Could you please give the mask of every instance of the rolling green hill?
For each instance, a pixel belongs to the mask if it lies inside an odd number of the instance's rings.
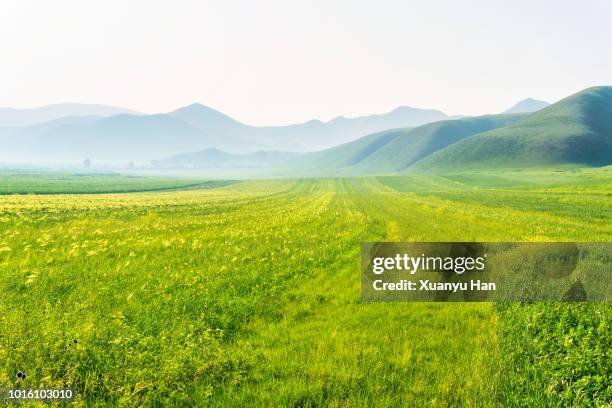
[[[526,117],[523,113],[512,115],[491,115],[479,117],[440,121],[413,128],[394,129],[368,135],[352,142],[314,153],[303,155],[279,166],[275,170],[278,174],[307,176],[312,175],[361,175],[394,173],[405,169],[430,154],[449,145],[474,134],[505,126]]]
[[[475,135],[443,149],[427,157],[412,167],[419,171],[459,171],[496,168],[536,168],[574,166],[604,166],[612,163],[612,87],[593,87],[568,97],[536,113],[521,121],[502,128]]]

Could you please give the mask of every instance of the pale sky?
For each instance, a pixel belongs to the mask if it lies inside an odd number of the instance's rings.
[[[316,118],[327,120],[339,115],[352,116],[385,112],[401,105],[440,109],[447,113],[469,115],[499,112],[527,96],[552,102],[591,85],[612,85],[612,0],[554,1],[493,0],[471,1],[387,1],[383,0],[259,1],[161,1],[3,0],[0,7],[0,106],[29,107],[61,102],[102,103],[151,113],[168,111],[197,101],[250,124],[287,124]]]

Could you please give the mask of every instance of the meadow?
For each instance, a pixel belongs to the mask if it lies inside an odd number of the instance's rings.
[[[8,387],[69,387],[79,391],[75,406],[441,406],[607,406],[611,403],[610,304],[360,303],[360,243],[374,241],[609,241],[612,236],[612,178],[607,168],[599,170],[435,176],[415,175],[387,177],[245,181],[182,191],[57,195],[3,195],[0,203],[0,385]],[[27,374],[26,380],[15,377],[18,370]]]
[[[0,170],[0,195],[9,194],[84,194],[123,193],[147,191],[164,191],[195,188],[199,189],[216,187],[230,184],[234,181],[217,181],[197,179],[158,177],[144,177],[137,175],[121,175],[114,173],[105,173],[83,172],[79,173],[55,171],[54,172],[35,170]]]

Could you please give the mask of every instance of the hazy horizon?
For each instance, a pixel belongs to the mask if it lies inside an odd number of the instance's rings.
[[[254,3],[243,1],[206,2],[188,1],[172,4],[154,4],[146,1],[81,3],[64,0],[50,3],[29,1],[7,3],[0,17],[0,40],[4,56],[0,71],[0,107],[26,108],[59,103],[91,103],[123,107],[146,113],[166,112],[197,102],[222,112],[242,122],[254,125],[281,125],[317,119],[327,121],[337,116],[353,117],[387,112],[399,106],[441,110],[450,115],[477,115],[499,112],[528,97],[552,103],[589,86],[612,84],[612,57],[607,39],[612,38],[612,3],[602,0],[570,5],[552,1],[532,2],[473,1],[377,2],[350,1],[295,3],[269,1]]]
[[[167,111],[159,111],[145,112],[132,107],[119,104],[110,105],[93,102],[62,102],[50,103],[46,105],[26,106],[0,106],[0,109],[8,109],[29,110],[42,109],[52,107],[59,107],[63,105],[96,106],[121,109],[126,111],[119,114],[152,115],[170,113],[177,110],[189,107],[193,105],[201,105],[224,114],[231,118],[248,125],[253,125],[250,122],[242,121],[230,112],[223,111],[204,102],[198,101],[179,106]],[[279,124],[275,123],[263,123],[254,125],[263,127],[270,126],[272,127],[297,124],[315,120],[319,120],[326,123],[338,118],[343,118],[350,119],[369,116],[382,115],[387,114],[401,108],[413,108],[419,110],[428,110],[439,111],[451,117],[481,116],[480,114],[472,115],[454,114],[450,114],[441,109],[434,107],[426,107],[411,105],[400,105],[391,108],[385,111],[370,112],[357,115],[337,115],[324,119],[315,117],[299,122],[283,123]],[[537,98],[526,97],[511,104],[499,112],[490,112],[484,113],[481,115],[503,113],[503,111],[521,102],[531,99],[551,104],[558,101],[545,101],[537,100]],[[100,116],[101,119],[109,116]],[[43,121],[39,123],[47,122]]]

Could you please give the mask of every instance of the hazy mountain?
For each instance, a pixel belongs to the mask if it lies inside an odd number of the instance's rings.
[[[395,129],[372,134],[346,144],[322,151],[303,155],[274,168],[279,175],[358,175],[395,173],[405,169],[422,158],[436,151],[474,134],[508,125],[525,117],[524,113],[512,115],[493,115],[436,122],[413,128]]]
[[[548,102],[537,100],[531,98],[527,98],[517,103],[502,113],[523,113],[534,112],[545,108],[550,105]]]
[[[0,141],[4,149],[0,152],[0,160],[9,161],[48,163],[79,162],[88,157],[95,161],[116,162],[134,161],[138,162],[149,161],[185,152],[195,152],[210,148],[216,148],[232,153],[250,153],[263,150],[301,151],[325,148],[353,140],[370,132],[401,126],[411,126],[448,118],[445,114],[439,111],[402,107],[385,114],[351,118],[337,118],[326,123],[315,120],[296,125],[257,127],[241,123],[224,114],[199,104],[194,104],[169,113],[152,115],[121,114],[103,118],[92,116],[71,116],[35,125],[19,127],[0,127]]]
[[[138,115],[120,114],[108,118],[66,123],[66,119],[28,127],[17,127],[0,129],[0,141],[4,149],[0,152],[0,160],[10,161],[56,163],[81,161],[87,157],[99,161],[115,162],[146,161],[179,151],[197,150],[213,145],[213,140],[205,137],[201,130],[185,122],[166,115]]]
[[[439,111],[401,107],[385,114],[348,118],[340,117],[327,122],[315,120],[295,125],[255,127],[240,122],[220,112],[199,104],[194,104],[165,114],[149,115],[119,114],[102,118],[98,114],[108,114],[115,108],[85,105],[79,107],[96,107],[93,115],[81,115],[84,111],[76,109],[77,116],[67,116],[34,125],[0,127],[0,161],[30,163],[75,163],[87,158],[108,163],[147,162],[164,158],[158,165],[165,167],[256,167],[269,166],[273,175],[349,175],[394,173],[409,169],[424,171],[453,171],[479,168],[534,167],[569,165],[598,166],[612,164],[612,87],[597,87],[588,89],[533,113],[494,115],[471,118],[453,119]],[[526,99],[509,110],[529,110],[542,106],[543,102]],[[322,148],[329,148],[297,156],[287,152]]]
[[[590,88],[566,98],[542,110],[530,115],[526,119],[503,128],[479,134],[461,141],[433,154],[417,164],[414,168],[431,171],[453,171],[483,168],[519,168],[575,165],[586,166],[600,166],[612,164],[612,86]]]
[[[429,110],[406,107],[400,107],[388,113],[351,118],[338,117],[328,122],[313,120],[299,124],[283,126],[269,126],[257,127],[244,124],[201,104],[194,104],[168,114],[188,122],[211,134],[223,135],[230,138],[243,140],[253,145],[246,148],[235,147],[231,150],[238,151],[251,151],[259,147],[275,150],[286,150],[297,151],[318,150],[331,147],[377,131],[399,127],[416,126],[434,121],[447,119],[448,115],[436,110]]]
[[[232,154],[217,149],[212,148],[197,152],[176,155],[156,162],[156,167],[167,168],[256,168],[263,167],[285,161],[298,155],[298,153],[279,151],[258,151],[254,153],[242,154]]]
[[[220,112],[198,103],[193,104],[168,113],[169,115],[184,121],[203,130],[213,133],[225,134],[230,133],[237,133],[251,127],[244,124]]]
[[[13,126],[26,126],[46,122],[65,117],[84,116],[90,116],[107,117],[118,114],[124,113],[139,114],[137,112],[122,108],[104,105],[68,103],[61,103],[41,107],[21,109],[11,108],[0,108],[0,127]]]

